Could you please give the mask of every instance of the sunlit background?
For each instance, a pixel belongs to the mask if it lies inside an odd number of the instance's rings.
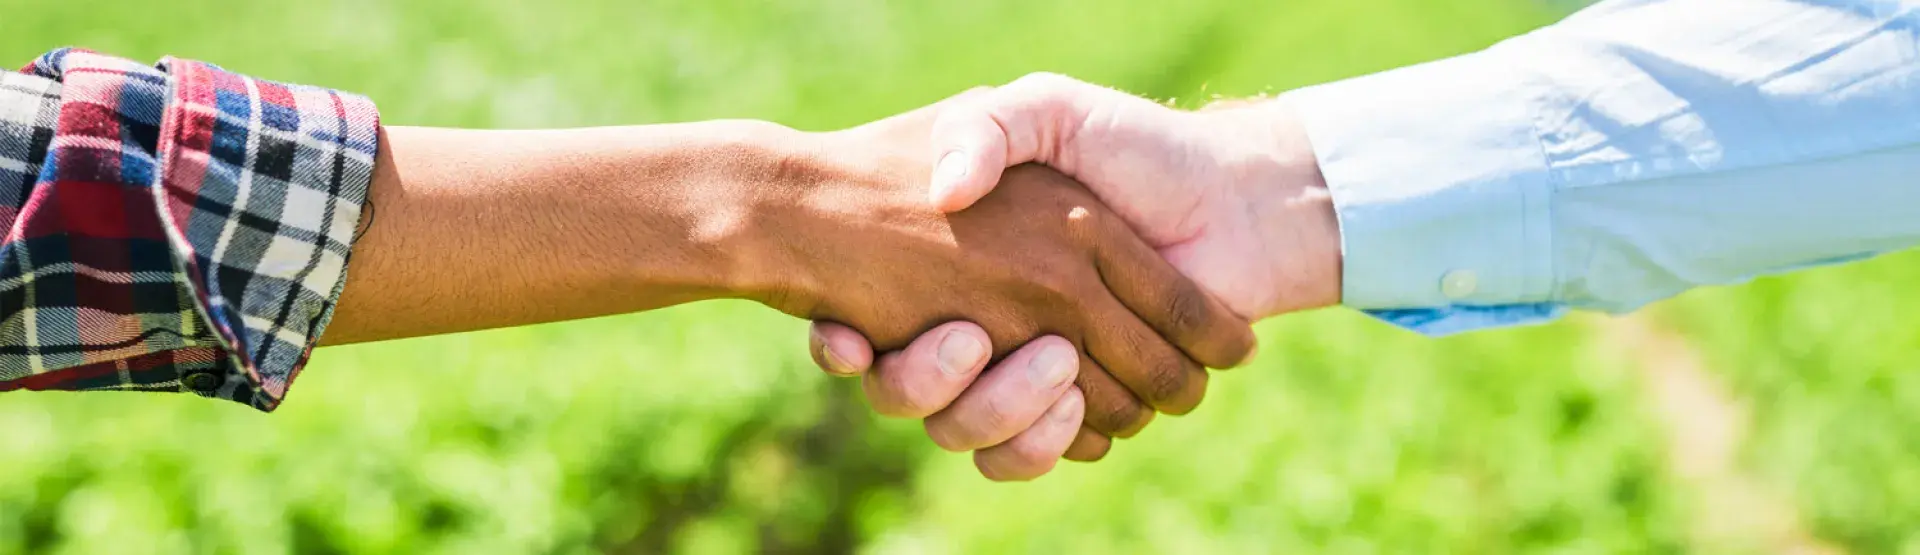
[[[182,395],[0,394],[0,553],[1409,553],[1920,553],[1920,256],[1902,256],[1692,294],[1630,319],[1578,318],[1550,326],[1431,341],[1337,310],[1264,322],[1259,363],[1218,376],[1199,412],[1161,420],[1097,465],[1070,464],[1034,484],[994,485],[976,475],[967,456],[939,452],[912,422],[872,418],[854,384],[828,380],[807,362],[803,323],[751,305],[714,303],[626,317],[318,351],[281,411],[271,415]],[[306,0],[0,0],[0,64],[18,66],[51,47],[77,45],[145,60],[178,54],[268,78],[343,88],[374,97],[389,124],[509,128],[761,117],[808,129],[842,128],[1035,70],[1058,71],[1183,105],[1296,87],[1470,51],[1553,20],[1573,2],[1529,0]]]

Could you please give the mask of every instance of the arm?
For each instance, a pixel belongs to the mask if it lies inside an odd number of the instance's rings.
[[[1657,2],[1603,3],[1564,22],[1470,55],[1291,93],[1285,99],[1301,114],[1338,209],[1346,251],[1343,302],[1421,332],[1444,333],[1548,319],[1570,308],[1622,313],[1697,286],[1740,282],[1757,275],[1861,258],[1920,242],[1920,191],[1906,178],[1920,167],[1920,59],[1914,55],[1917,3],[1669,0]]]
[[[753,299],[795,316],[846,323],[893,348],[946,320],[980,321],[989,337],[972,347],[1024,372],[1000,377],[1043,387],[1056,397],[1049,432],[1104,451],[1105,435],[1131,435],[1158,409],[1181,412],[1197,403],[1206,379],[1199,365],[1236,363],[1252,346],[1247,326],[1162,262],[1081,186],[1043,167],[1008,173],[1020,185],[966,215],[944,215],[924,205],[924,149],[931,110],[833,133],[802,133],[766,123],[732,122],[555,131],[480,132],[403,128],[382,131],[369,101],[334,91],[255,80],[200,63],[170,60],[157,67],[64,49],[35,62],[22,102],[1,103],[9,124],[25,121],[27,145],[5,144],[9,171],[35,180],[12,189],[0,281],[0,391],[30,389],[190,391],[274,409],[318,341],[348,343],[588,317],[720,297]],[[1055,349],[1001,349],[1041,337]],[[1001,441],[1007,438],[956,436],[954,442]],[[1038,420],[1045,407],[1011,418]]]
[[[774,177],[756,167],[794,133],[766,124],[733,123],[556,132],[471,132],[402,128],[382,133],[371,102],[341,92],[257,80],[197,62],[171,59],[156,67],[78,50],[57,50],[0,82],[0,230],[0,390],[46,389],[186,391],[238,401],[269,411],[277,406],[323,333],[329,344],[403,337],[641,310],[701,298],[756,295],[768,282],[745,283],[755,246],[738,244],[745,233],[709,226],[706,234],[691,231],[739,202],[742,184]],[[354,285],[340,296],[350,259]],[[616,261],[606,255],[631,251],[644,254]]]
[[[1222,300],[1253,319],[1341,303],[1432,335],[1544,321],[1574,308],[1622,312],[1697,286],[1741,281],[1751,276],[1859,258],[1920,243],[1920,192],[1907,178],[1920,168],[1920,87],[1915,2],[1654,0],[1605,2],[1553,26],[1469,55],[1196,113],[1181,112],[1120,92],[1052,75],[1031,75],[943,113],[928,160],[941,160],[933,201],[947,210],[962,207],[994,187],[1003,166],[1042,162],[1085,182],[1176,265]],[[883,356],[873,367],[894,382],[876,408],[916,388],[963,397],[976,393],[935,378],[936,358],[910,352]],[[844,360],[871,361],[865,341],[851,330],[821,324],[813,342]]]
[[[1037,168],[1007,174],[1022,185],[964,215],[941,216],[922,203],[924,164],[909,153],[924,142],[932,115],[929,111],[842,132],[811,135],[764,123],[725,122],[558,131],[486,132],[389,128],[372,183],[374,220],[355,247],[355,260],[328,342],[364,341],[598,316],[721,297],[753,299],[797,316],[845,322],[897,347],[947,318],[982,321],[989,337],[974,343],[980,356],[1051,333],[1083,349],[1063,357],[1081,368],[1078,385],[1091,409],[1088,426],[1105,434],[1129,435],[1151,416],[1144,405],[1180,413],[1195,404],[1204,382],[1198,363],[1229,364],[1242,360],[1252,341],[1243,321],[1218,307],[1136,240],[1117,218],[1105,217],[1077,186],[1065,187],[1057,174]],[[1062,359],[1051,350],[1024,357],[1006,348],[1009,364]],[[1062,382],[1043,372],[1026,381],[1060,395]],[[958,435],[956,443],[1008,439]]]
[[[387,128],[370,192],[373,218],[354,249],[353,268],[324,342],[338,344],[465,331],[620,314],[713,298],[766,299],[794,263],[766,238],[779,231],[753,228],[749,201],[758,188],[771,187],[781,150],[798,151],[798,133],[771,124],[742,121],[555,131],[478,131],[397,127]]]
[[[1237,242],[1222,239],[1219,248],[1266,261],[1267,269],[1194,263],[1211,252],[1196,246],[1169,258],[1252,318],[1275,315],[1301,304],[1267,298],[1298,286],[1279,268],[1300,263],[1339,270],[1314,272],[1313,284],[1335,283],[1340,301],[1433,334],[1539,320],[1572,307],[1621,312],[1695,286],[1735,282],[1753,275],[1845,260],[1908,246],[1920,239],[1919,192],[1901,179],[1920,159],[1920,59],[1914,53],[1918,4],[1837,0],[1814,2],[1662,0],[1602,3],[1563,22],[1469,55],[1292,92],[1277,99],[1199,113],[1179,113],[1117,92],[1056,77],[1024,80],[943,115],[932,157],[961,151],[966,175],[937,186],[936,201],[955,208],[988,189],[1001,165],[1037,159],[1087,182],[1156,242],[1187,236],[1196,220],[1254,238]],[[1322,257],[1327,240],[1278,221],[1335,214],[1342,258]],[[1252,208],[1255,217],[1238,220],[1227,209],[1209,211],[1215,196]],[[1308,307],[1324,304],[1326,295],[1310,294]],[[1207,274],[1239,274],[1237,281]]]

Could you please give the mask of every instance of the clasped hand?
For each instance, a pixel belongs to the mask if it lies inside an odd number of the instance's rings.
[[[794,167],[798,175],[758,192],[757,204],[781,207],[759,212],[765,226],[792,231],[786,245],[835,245],[831,253],[790,248],[792,276],[755,297],[789,315],[852,326],[883,350],[908,348],[916,335],[951,321],[978,323],[986,337],[963,334],[942,337],[933,350],[973,358],[963,367],[946,367],[944,375],[953,380],[974,379],[989,352],[1001,364],[978,380],[983,393],[957,402],[992,407],[994,388],[1015,388],[1058,396],[1059,415],[1034,433],[1032,449],[1060,449],[1072,441],[1077,458],[1096,458],[1106,451],[1108,437],[1133,435],[1158,411],[1184,414],[1200,402],[1207,376],[1203,366],[1226,367],[1242,362],[1254,346],[1249,324],[1184,277],[1083,186],[1051,169],[1029,165],[1006,172],[1007,186],[964,211],[943,215],[928,201],[926,160],[934,108],[848,130],[816,136]],[[935,440],[950,450],[982,449],[1008,442],[1015,431],[1003,427],[949,426],[936,428]],[[931,417],[946,405],[913,389],[883,408],[891,413]],[[992,416],[1010,423],[1034,423],[1048,407],[1039,405]],[[1012,348],[1046,337],[1023,349]],[[1049,461],[1064,453],[1045,453]]]
[[[813,354],[831,373],[862,376],[869,401],[881,414],[924,419],[929,436],[947,450],[974,451],[975,463],[990,479],[1028,479],[1048,472],[1059,459],[1092,460],[1105,456],[1113,438],[1135,435],[1158,412],[1185,413],[1201,402],[1210,368],[1241,365],[1254,349],[1249,320],[1335,303],[1339,296],[1339,235],[1326,191],[1300,128],[1277,101],[1226,110],[1187,112],[1061,77],[1040,75],[855,128],[827,133],[805,133],[767,122],[735,121],[554,131],[475,131],[385,127],[368,198],[381,216],[354,245],[353,269],[324,340],[341,344],[603,316],[718,298],[747,298],[815,322]]]
[[[1338,299],[1339,242],[1330,202],[1302,131],[1284,106],[1272,101],[1217,111],[1185,112],[1063,77],[1041,74],[992,90],[975,91],[913,113],[827,136],[824,159],[849,160],[851,174],[875,176],[865,189],[885,216],[857,225],[880,251],[869,261],[827,273],[800,305],[777,305],[788,313],[816,320],[811,351],[822,368],[837,375],[860,376],[874,410],[893,417],[923,418],[932,440],[949,451],[975,451],[976,466],[992,480],[1030,479],[1050,471],[1059,458],[1088,461],[1105,456],[1112,437],[1129,437],[1146,425],[1156,411],[1182,415],[1199,404],[1210,368],[1236,367],[1252,356],[1253,340],[1246,320],[1334,304]],[[918,270],[940,272],[911,291],[891,291],[885,273]],[[849,292],[843,301],[808,304],[827,297],[818,290]],[[1077,360],[1077,376],[1069,388],[1064,377]],[[943,221],[933,209],[952,212]]]

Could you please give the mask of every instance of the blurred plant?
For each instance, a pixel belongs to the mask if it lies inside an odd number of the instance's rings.
[[[974,475],[966,457],[938,453],[911,422],[874,420],[850,384],[827,381],[806,361],[802,324],[748,305],[717,303],[635,316],[320,351],[281,411],[267,416],[193,398],[155,395],[0,394],[0,553],[925,553],[1080,552],[1579,553],[1727,551],[1689,542],[1698,500],[1670,471],[1631,356],[1578,323],[1428,341],[1337,310],[1263,324],[1263,358],[1255,366],[1220,375],[1201,411],[1160,422],[1097,465],[1072,465],[1035,484],[991,485]],[[535,3],[489,0],[277,2],[0,0],[0,52],[17,61],[68,43],[134,57],[189,56],[265,77],[340,87],[372,95],[391,124],[509,127],[616,124],[728,117],[766,118],[813,130],[847,126],[1032,71],[1054,70],[1193,107],[1210,95],[1251,96],[1476,49],[1549,20],[1536,0],[1376,0],[1365,2],[1124,1],[610,0]],[[1756,408],[1752,466],[1795,493],[1818,533],[1859,552],[1920,552],[1920,473],[1905,470],[1919,445],[1920,383],[1901,372],[1920,346],[1898,315],[1920,312],[1920,297],[1900,291],[1920,265],[1912,256],[1694,296],[1677,304],[1677,321]]]

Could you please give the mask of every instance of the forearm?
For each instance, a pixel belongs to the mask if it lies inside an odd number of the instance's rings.
[[[778,126],[754,122],[705,123],[550,131],[470,131],[398,127],[386,129],[370,192],[371,210],[353,253],[349,275],[335,317],[322,341],[341,344],[548,322],[640,311],[704,299],[750,296],[770,288],[778,257],[762,252],[745,193],[779,173],[783,151],[799,134]]]
[[[1287,98],[1299,104],[1339,214],[1344,248],[1343,301],[1412,328],[1435,334],[1540,321],[1574,308],[1623,312],[1696,286],[1736,282],[1757,275],[1906,247],[1920,238],[1912,211],[1915,189],[1905,185],[1919,140],[1912,33],[1916,20],[1895,10],[1864,10],[1848,1],[1734,3],[1675,0],[1608,4],[1486,51],[1290,93]]]

